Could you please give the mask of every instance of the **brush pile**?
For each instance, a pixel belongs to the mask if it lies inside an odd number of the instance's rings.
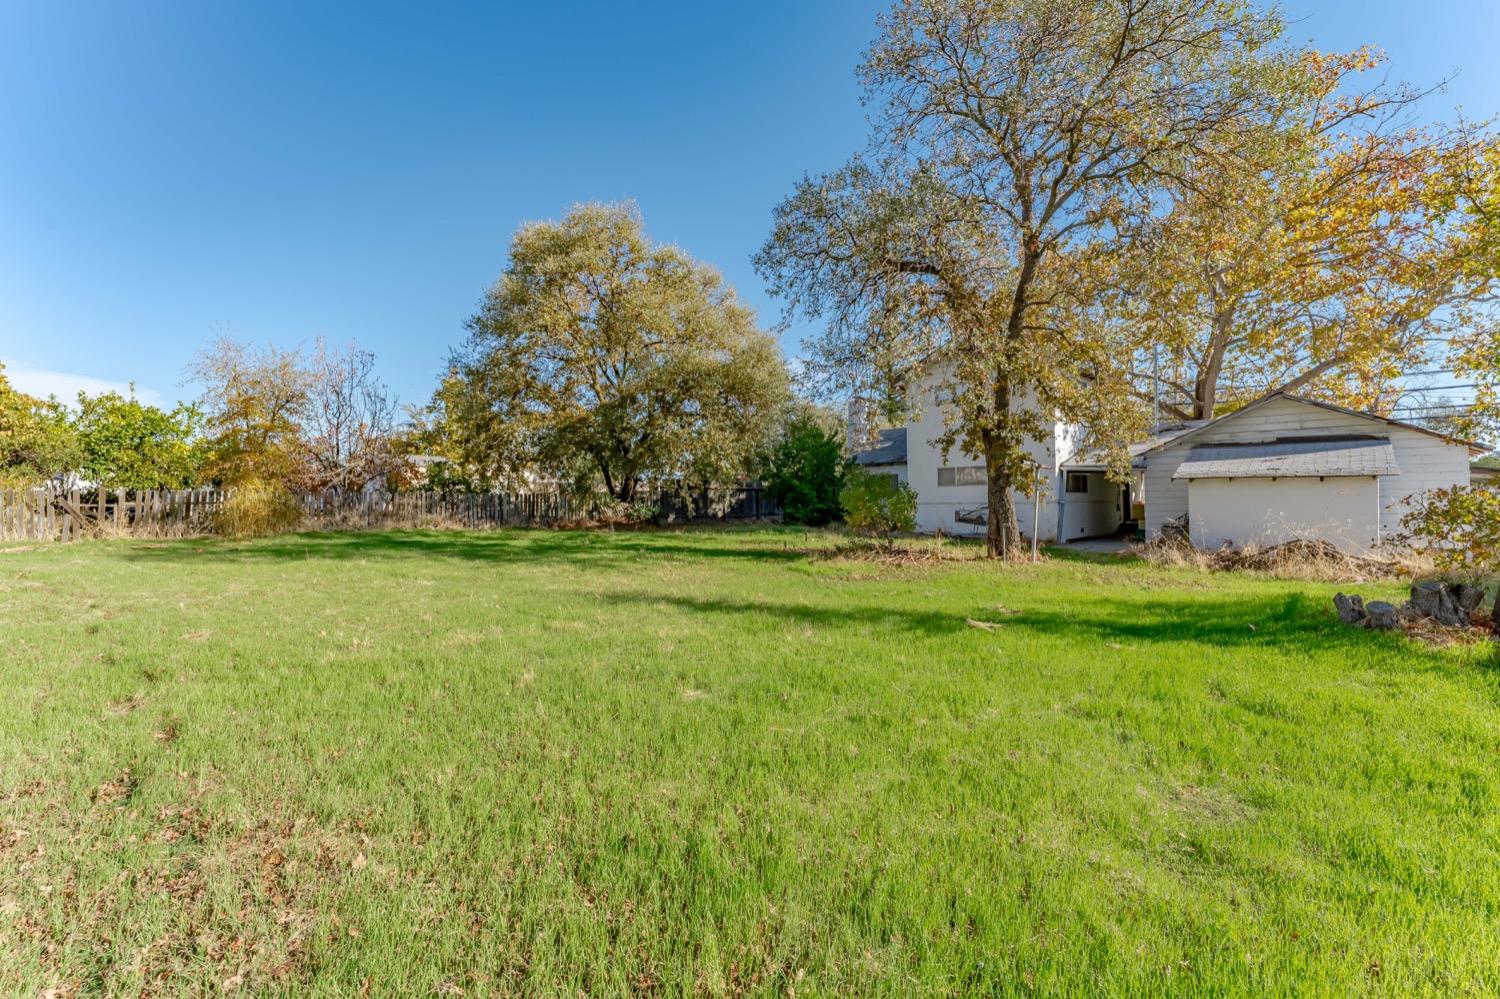
[[[1260,571],[1282,578],[1358,582],[1411,575],[1412,564],[1395,559],[1347,553],[1324,540],[1295,540],[1267,546],[1248,545],[1238,548],[1225,547],[1215,550],[1199,550],[1183,534],[1166,535],[1136,547],[1135,552],[1148,561],[1159,564],[1192,567],[1207,571]]]

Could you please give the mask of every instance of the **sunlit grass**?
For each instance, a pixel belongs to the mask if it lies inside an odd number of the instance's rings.
[[[787,530],[658,534],[533,532],[306,535],[255,542],[102,542],[0,553],[0,993],[357,995],[702,993],[830,994],[1495,993],[1500,986],[1500,668],[1475,649],[1434,650],[1337,625],[1326,586],[1072,558],[1029,567],[808,558],[828,537]]]

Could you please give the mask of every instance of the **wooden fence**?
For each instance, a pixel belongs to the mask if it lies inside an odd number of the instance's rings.
[[[230,494],[227,489],[207,488],[180,490],[63,490],[50,488],[0,489],[0,541],[71,541],[90,536],[180,536],[212,532],[215,515]],[[547,526],[588,521],[599,517],[598,503],[558,493],[482,494],[417,491],[344,494],[307,494],[300,497],[307,529],[370,529],[433,526],[451,526],[475,529],[508,526]],[[660,511],[659,523],[760,520],[779,517],[781,508],[758,486],[654,494],[648,501]]]

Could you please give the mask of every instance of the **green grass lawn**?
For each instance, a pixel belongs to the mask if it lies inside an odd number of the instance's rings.
[[[1477,649],[1436,649],[1339,626],[1328,599],[1337,587],[1070,558],[1012,568],[969,562],[904,567],[808,556],[799,531],[647,534],[535,532],[306,535],[255,542],[101,542],[0,552],[0,994],[498,995],[1493,994],[1500,992],[1500,666]]]

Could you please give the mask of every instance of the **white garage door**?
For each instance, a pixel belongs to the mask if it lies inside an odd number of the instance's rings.
[[[1227,544],[1237,547],[1252,543],[1263,546],[1296,539],[1323,539],[1346,551],[1363,552],[1378,542],[1379,480],[1374,477],[1194,479],[1189,484],[1189,522],[1192,541],[1199,547],[1213,549]]]

